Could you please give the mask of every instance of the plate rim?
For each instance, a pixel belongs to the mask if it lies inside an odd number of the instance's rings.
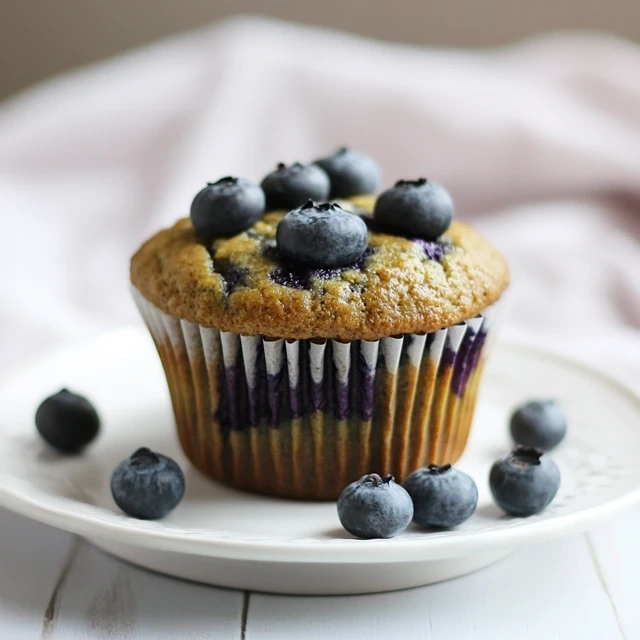
[[[502,527],[461,535],[453,532],[435,537],[398,537],[391,540],[362,540],[347,538],[321,540],[285,538],[244,539],[203,534],[137,527],[138,520],[124,516],[119,521],[106,521],[89,513],[79,513],[59,505],[49,505],[21,491],[13,475],[0,471],[0,506],[35,520],[78,535],[174,552],[233,559],[289,562],[334,563],[369,563],[406,562],[459,556],[503,547],[512,549],[583,531],[599,521],[640,501],[640,485],[603,504],[589,507],[581,511],[533,521],[514,527]],[[554,362],[561,367],[577,370],[599,380],[630,400],[636,407],[640,417],[640,394],[614,376],[580,360],[522,340],[502,339],[495,344],[497,350],[515,351]],[[96,337],[46,350],[0,375],[0,389],[14,379],[26,374],[40,363],[72,350],[86,349],[103,341],[120,340],[125,335],[138,340],[147,334],[140,327],[128,327],[104,333]]]

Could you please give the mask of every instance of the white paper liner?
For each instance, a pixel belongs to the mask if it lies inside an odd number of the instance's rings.
[[[156,343],[166,371],[182,446],[193,463],[206,473],[236,486],[279,495],[318,498],[331,496],[363,470],[402,475],[411,471],[411,465],[451,462],[461,454],[469,430],[481,366],[493,329],[499,304],[487,308],[475,318],[431,334],[416,334],[384,338],[377,341],[289,340],[244,336],[201,326],[166,315],[133,288],[135,301]],[[323,492],[309,490],[319,473],[337,473],[347,476],[336,479],[335,487]],[[262,473],[279,478],[283,485],[276,488]],[[282,460],[284,452],[300,459]],[[307,474],[305,478],[291,478],[293,473]],[[309,470],[299,463],[313,461]],[[367,468],[367,464],[393,468]],[[336,443],[351,451],[345,454]]]

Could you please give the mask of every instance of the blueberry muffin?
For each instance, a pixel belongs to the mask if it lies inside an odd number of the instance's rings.
[[[136,302],[157,346],[167,376],[181,445],[192,463],[205,474],[234,487],[272,495],[301,499],[336,499],[344,487],[368,472],[391,473],[400,481],[421,465],[454,463],[463,452],[469,432],[496,305],[509,281],[508,267],[500,254],[467,224],[452,222],[453,204],[445,188],[428,180],[400,181],[375,198],[380,172],[374,160],[343,148],[335,154],[309,165],[281,165],[259,185],[240,178],[225,178],[207,185],[193,200],[190,217],[150,238],[131,259],[131,279]]]

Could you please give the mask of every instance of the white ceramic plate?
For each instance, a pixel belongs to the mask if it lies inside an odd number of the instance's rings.
[[[470,444],[459,466],[476,478],[481,496],[476,514],[459,529],[449,532],[427,532],[412,529],[392,540],[357,541],[341,529],[334,503],[305,503],[268,498],[231,490],[207,479],[191,468],[178,447],[164,376],[150,338],[142,330],[127,329],[85,345],[53,353],[14,373],[0,387],[0,504],[42,522],[89,537],[98,546],[142,566],[181,577],[238,588],[287,593],[362,593],[404,588],[455,577],[482,567],[523,546],[581,530],[640,499],[640,399],[604,375],[564,359],[521,346],[498,345],[486,372]],[[563,472],[563,485],[554,503],[543,514],[526,520],[505,517],[491,502],[486,480],[491,462],[508,450],[507,417],[513,405],[532,397],[557,397],[570,418],[569,436],[554,454]],[[171,515],[159,522],[140,521],[124,516],[115,506],[109,493],[109,477],[117,463],[142,445],[174,457],[184,468],[188,487],[185,499]],[[40,400],[65,385],[93,399],[104,420],[100,437],[82,456],[64,457],[51,452],[39,438],[32,420]]]

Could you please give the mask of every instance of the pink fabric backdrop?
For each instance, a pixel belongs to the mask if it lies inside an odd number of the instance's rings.
[[[387,185],[399,178],[429,177],[450,187],[458,206],[458,216],[479,226],[506,253],[513,267],[511,307],[503,333],[550,346],[623,375],[639,387],[640,349],[640,49],[620,41],[595,36],[561,35],[483,54],[409,48],[261,20],[239,20],[205,28],[49,82],[0,106],[0,200],[2,208],[0,267],[0,370],[41,348],[139,320],[128,292],[128,257],[147,235],[187,213],[191,198],[205,181],[235,173],[258,180],[279,161],[309,160],[344,143],[375,155],[382,163]]]

